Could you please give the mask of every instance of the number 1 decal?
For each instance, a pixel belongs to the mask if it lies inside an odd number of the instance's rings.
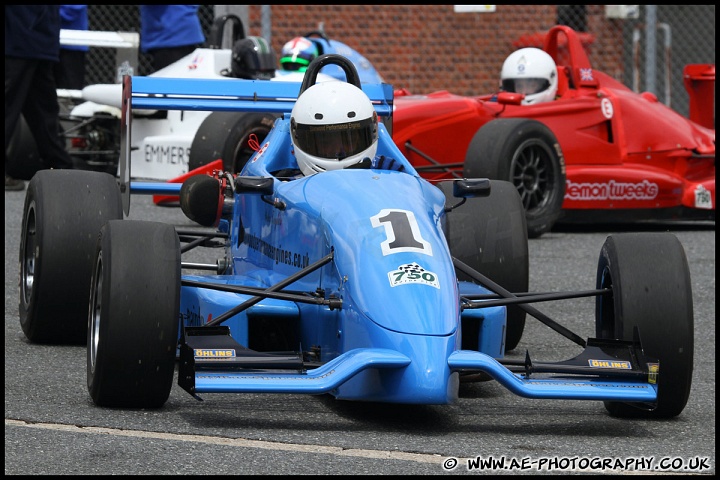
[[[413,212],[405,210],[395,209],[383,209],[376,215],[370,218],[373,228],[384,227],[387,239],[381,243],[382,252],[384,256],[395,253],[406,252],[416,252],[432,256],[432,248],[429,242],[423,239],[420,230],[419,226]]]

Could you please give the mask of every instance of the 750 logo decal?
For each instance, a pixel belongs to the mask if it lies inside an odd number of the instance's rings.
[[[388,272],[388,276],[391,287],[395,287],[399,285],[410,284],[415,283],[428,285],[438,289],[440,288],[437,276],[435,273],[426,270],[415,262],[399,266],[397,270]]]

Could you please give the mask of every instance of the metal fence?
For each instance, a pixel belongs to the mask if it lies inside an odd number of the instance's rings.
[[[88,5],[88,22],[90,30],[103,31],[140,32],[140,17],[138,5]],[[116,52],[112,49],[100,47],[91,47],[87,57],[85,81],[88,85],[100,83],[116,83]],[[215,8],[211,5],[201,5],[199,11],[199,15],[204,32],[207,38],[215,15]],[[138,65],[134,66],[136,75],[146,75],[152,72],[150,61],[150,57],[138,51]]]
[[[663,102],[684,115],[688,115],[688,97],[683,84],[683,66],[690,63],[715,63],[715,5],[709,5],[534,5],[455,5],[455,11],[472,8],[502,11],[495,36],[479,47],[487,52],[500,50],[514,38],[513,46],[519,47],[518,38],[532,44],[535,33],[545,30],[555,23],[568,25],[586,34],[589,56],[594,66],[613,76],[635,91],[652,91]],[[200,7],[200,18],[207,37],[215,16],[236,9],[246,25],[246,34],[272,37],[272,46],[278,50],[285,41],[305,31],[308,20],[303,14],[322,11],[311,6],[289,5],[220,6],[204,5]],[[90,30],[139,32],[139,11],[136,5],[90,5],[88,9]],[[115,53],[106,49],[92,47],[89,53],[86,74],[86,83],[114,83],[116,74]],[[468,83],[478,91],[462,91],[470,89],[459,84],[441,87],[465,95],[489,93],[488,88],[494,88],[489,79],[495,78],[499,69],[497,55],[487,55],[487,64],[479,54],[474,67],[478,80]],[[364,19],[370,27],[365,31],[372,31],[372,24],[382,11],[397,13],[398,9],[413,15],[422,10],[434,12],[442,8],[452,13],[451,6],[420,6],[373,5]],[[139,53],[136,74],[145,75],[151,72],[149,58]],[[337,5],[322,8],[329,13],[342,16],[344,9],[357,11],[358,5]],[[414,93],[429,93],[442,78],[435,82],[418,82],[413,88]],[[365,39],[353,38],[352,30],[347,37],[337,39],[352,46],[366,44]],[[392,64],[380,72],[386,79],[401,78],[401,72],[394,72]],[[263,13],[256,19],[249,19],[248,14],[253,8]],[[389,35],[384,40],[389,48],[399,37]],[[358,49],[374,63],[378,60],[378,53],[373,57]],[[312,23],[323,26],[323,17]],[[411,21],[398,22],[407,26]],[[300,20],[293,25],[293,18]]]

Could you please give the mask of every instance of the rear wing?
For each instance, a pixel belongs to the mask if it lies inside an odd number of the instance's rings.
[[[242,111],[251,112],[290,113],[300,92],[301,82],[280,82],[265,80],[189,79],[136,76],[123,76],[121,119],[120,170],[120,186],[125,214],[129,215],[130,191],[131,126],[133,109],[154,110]],[[391,84],[362,84],[363,91],[367,94],[379,116],[391,120],[393,105],[393,89]]]
[[[183,79],[133,76],[125,78],[123,84],[123,98],[127,97],[124,91],[129,90],[128,98],[134,109],[229,111],[246,111],[257,112],[290,113],[298,96],[301,86],[300,82],[280,82],[264,80],[248,80],[228,81],[224,79]],[[392,114],[393,94],[392,86],[388,84],[363,84],[362,88],[372,102],[379,116],[388,117]]]
[[[684,67],[683,74],[685,88],[689,95],[689,119],[709,129],[715,129],[715,64],[689,64]]]

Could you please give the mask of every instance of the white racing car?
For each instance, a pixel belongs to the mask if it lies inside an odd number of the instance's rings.
[[[239,172],[280,115],[268,112],[238,112],[183,110],[137,110],[133,112],[131,170],[134,179],[169,180],[181,177],[191,171],[222,158],[224,170]],[[302,82],[303,73],[278,70],[275,56],[263,37],[246,36],[241,20],[235,14],[217,18],[210,34],[207,48],[199,48],[176,62],[148,76],[153,77],[199,79],[225,79],[229,81],[252,81],[256,79]],[[69,150],[76,168],[117,174],[120,149],[120,118],[122,95],[122,84],[98,84],[85,87],[81,93],[59,90],[60,102],[82,100],[63,115],[61,107],[61,121]],[[329,39],[319,30],[303,35],[316,45],[319,54],[338,53],[352,61],[363,83],[382,83],[382,79],[370,62],[356,51],[343,43]],[[38,163],[33,140],[26,126],[21,124],[8,151],[10,161],[26,170],[17,177],[29,179],[37,168]],[[345,80],[343,71],[334,65],[327,65],[319,75],[318,81]],[[232,48],[221,48],[229,25]]]

